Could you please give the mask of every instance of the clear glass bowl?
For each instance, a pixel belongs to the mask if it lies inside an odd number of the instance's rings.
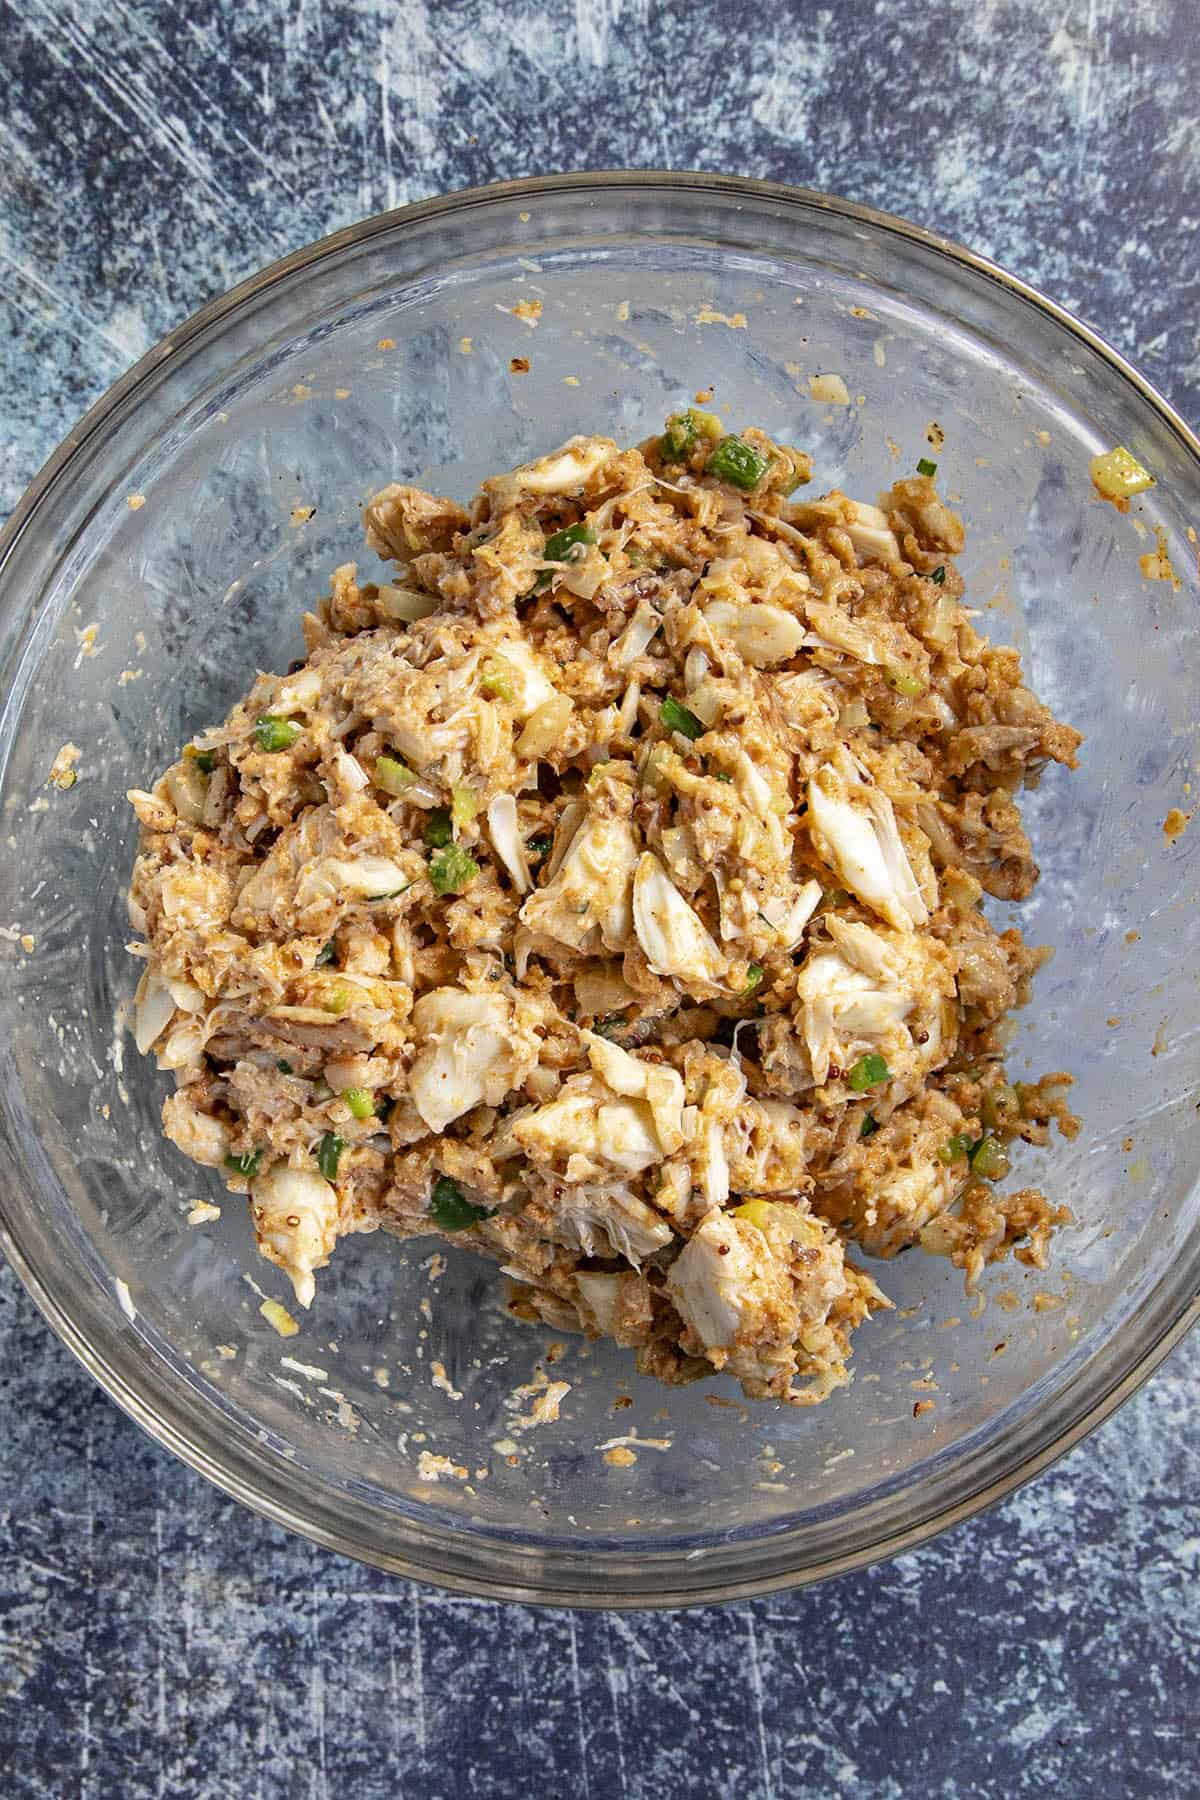
[[[1086,329],[998,269],[903,223],[819,196],[716,177],[633,175],[545,179],[446,198],[372,220],[288,258],[203,311],[143,360],[81,423],[35,483],[3,536],[0,593],[4,853],[0,863],[0,1175],[5,1249],[52,1325],[120,1405],[163,1443],[249,1505],[312,1538],[395,1571],[494,1596],[611,1605],[707,1601],[815,1579],[914,1544],[1008,1490],[1079,1438],[1140,1381],[1197,1312],[1198,827],[1170,842],[1162,821],[1188,801],[1200,708],[1191,523],[1200,519],[1200,445],[1145,382]],[[222,714],[258,667],[282,669],[300,650],[299,614],[341,560],[360,558],[359,505],[380,484],[403,477],[466,497],[480,477],[585,430],[635,441],[700,388],[721,413],[812,449],[819,481],[870,498],[944,433],[940,479],[970,525],[966,571],[990,632],[1021,645],[1039,691],[1088,735],[1078,775],[1052,770],[1028,804],[1044,878],[1021,920],[1031,938],[1057,947],[1014,1042],[1015,1070],[1073,1069],[1083,1134],[1017,1165],[1075,1212],[1046,1276],[1007,1263],[989,1274],[982,1314],[950,1268],[917,1252],[878,1270],[898,1309],[858,1333],[853,1386],[817,1410],[744,1405],[721,1382],[672,1391],[636,1379],[624,1355],[511,1324],[490,1269],[454,1252],[439,1276],[433,1244],[364,1237],[340,1245],[300,1335],[284,1342],[259,1315],[260,1290],[287,1300],[286,1283],[254,1255],[244,1207],[162,1140],[157,1116],[167,1081],[136,1054],[120,1023],[135,981],[122,900],[136,835],[124,790],[150,780],[189,732]],[[1159,483],[1126,517],[1095,497],[1087,459],[1117,441],[1131,446]],[[530,1425],[538,1367],[569,1386],[556,1421]],[[1185,588],[1141,576],[1160,529]],[[47,786],[51,761],[67,741],[81,750],[75,787]],[[849,405],[812,400],[808,380],[842,375]],[[219,1224],[191,1229],[184,1215],[203,1196],[224,1203]],[[423,1454],[462,1469],[422,1480]],[[535,325],[511,309],[541,300]]]

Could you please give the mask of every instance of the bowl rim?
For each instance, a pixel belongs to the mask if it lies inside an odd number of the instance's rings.
[[[631,1584],[602,1592],[579,1588],[557,1576],[540,1586],[431,1567],[411,1554],[370,1546],[321,1525],[222,1463],[182,1425],[162,1415],[81,1328],[29,1264],[11,1230],[0,1194],[0,1247],[49,1326],[110,1398],[157,1443],[256,1514],[300,1536],[389,1573],[452,1591],[509,1602],[594,1609],[667,1608],[736,1600],[812,1584],[909,1552],[1000,1501],[1067,1453],[1117,1411],[1200,1319],[1200,1293],[1185,1299],[1138,1360],[1041,1449],[952,1504],[931,1508],[918,1522],[815,1567],[771,1569],[768,1574],[721,1576],[693,1563],[696,1580],[648,1592]],[[789,209],[817,209],[932,251],[995,283],[1081,341],[1139,394],[1200,464],[1200,439],[1154,385],[1102,336],[1028,282],[956,241],[882,210],[817,190],[710,171],[597,170],[529,177],[455,190],[373,215],[286,254],[199,308],[150,349],[94,403],[36,473],[0,533],[0,573],[49,494],[80,454],[147,380],[211,328],[284,281],[373,238],[498,202],[656,189],[764,201]],[[570,1557],[592,1555],[583,1544]]]

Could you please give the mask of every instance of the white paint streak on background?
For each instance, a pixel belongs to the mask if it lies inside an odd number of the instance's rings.
[[[693,1710],[666,1669],[660,1668],[636,1636],[632,1621],[634,1615],[624,1614],[613,1614],[611,1621],[611,1629],[633,1656],[626,1658],[627,1669],[634,1657],[641,1666],[639,1679],[653,1679],[685,1715],[693,1715]]]
[[[619,1615],[605,1615],[605,1639],[604,1672],[609,1693],[617,1760],[617,1767],[619,1784],[618,1793],[623,1796],[628,1792],[628,1788],[621,1721],[620,1690],[623,1678],[619,1676],[611,1642]]]
[[[394,117],[395,142],[402,142],[406,150],[405,162],[421,171],[437,160],[443,112],[439,83],[431,76],[440,51],[431,29],[427,0],[411,0],[409,5],[397,10],[381,35],[381,59],[386,44],[389,94],[398,106],[394,115],[389,112],[389,128]]]
[[[588,1750],[588,1736],[585,1725],[578,1648],[578,1638],[575,1613],[569,1610],[567,1616],[569,1635],[571,1679],[575,1713],[580,1766],[583,1779],[583,1800],[590,1800],[591,1791],[588,1770],[589,1755]]]
[[[1082,167],[1091,147],[1093,129],[1106,127],[1111,106],[1125,103],[1138,83],[1136,57],[1127,62],[1115,62],[1110,52],[1115,11],[1113,0],[1088,0],[1086,17],[1074,33],[1064,18],[1048,42],[1047,55],[1058,72],[1058,82],[1066,103],[1074,116],[1077,160]]]
[[[394,1759],[398,1768],[403,1752],[403,1737],[401,1725],[403,1704],[401,1695],[395,1647],[393,1643],[389,1648],[389,1709],[391,1721],[392,1749]]]
[[[310,1592],[309,1685],[310,1723],[316,1739],[317,1751],[317,1765],[313,1772],[313,1787],[317,1800],[327,1800],[328,1790],[325,1727],[325,1698],[324,1675],[320,1630],[320,1594],[314,1579]]]
[[[778,138],[792,142],[806,138],[814,104],[822,98],[833,75],[836,60],[830,36],[834,16],[827,8],[810,15],[804,35],[772,32],[756,45],[751,107],[752,120]]]
[[[421,1618],[421,1594],[419,1586],[413,1585],[411,1600],[411,1647],[412,1685],[416,1700],[416,1731],[418,1744],[422,1757],[426,1754],[428,1746],[425,1708],[423,1652]]]
[[[9,251],[4,242],[0,240],[0,268],[10,269],[18,280],[27,286],[41,304],[41,311],[36,311],[26,303],[21,308],[30,317],[48,324],[59,325],[82,343],[88,345],[98,344],[111,356],[123,365],[130,360],[130,351],[46,280],[41,277],[34,268]],[[78,328],[71,326],[71,319],[77,320]]]
[[[64,57],[53,36],[47,37],[28,19],[28,26],[58,64],[77,76],[91,100],[124,130],[127,122],[110,111],[100,95],[103,88],[118,104],[132,114],[138,129],[165,150],[224,213],[235,215],[246,212],[241,202],[220,183],[207,156],[195,147],[186,123],[177,116],[167,117],[160,110],[160,97],[148,88],[144,75],[130,70],[108,69],[94,51],[92,40],[73,18],[54,12],[43,0],[31,0],[31,4],[58,32],[71,55]]]
[[[385,182],[385,203],[389,210],[397,205],[397,193],[393,162],[394,140],[391,117],[391,77],[389,53],[389,38],[394,26],[385,25],[381,33],[376,75],[380,101],[380,124]]]
[[[94,1414],[89,1411],[85,1435],[85,1496],[86,1514],[85,1537],[85,1560],[89,1589],[96,1593],[95,1527],[96,1523],[94,1449]],[[80,1745],[80,1784],[81,1800],[86,1793],[91,1747],[93,1692],[93,1667],[85,1620],[81,1648],[83,1691],[82,1699]]]
[[[747,1608],[745,1615],[747,1636],[750,1687],[756,1725],[763,1800],[775,1800],[775,1787],[769,1760],[765,1725],[763,1684],[753,1608]]]
[[[160,94],[152,100],[156,108],[162,108],[165,97],[169,104],[186,105],[189,94],[195,101],[194,116],[208,127],[208,136],[229,137],[241,146],[265,172],[271,186],[298,200],[300,196],[280,166],[280,159],[263,151],[228,115],[167,49],[162,39],[152,32],[147,33],[122,0],[107,0],[117,17],[127,20],[128,38],[135,39],[140,29],[148,40],[146,62],[150,66],[161,64],[165,74],[180,90],[174,95]],[[274,113],[274,103],[269,89],[270,65],[263,64],[259,98],[261,109],[268,118]],[[252,92],[248,80],[241,84]]]
[[[575,0],[575,21],[580,61],[595,68],[602,68],[610,59],[610,37],[619,27],[625,30],[644,28],[648,15],[648,0]]]
[[[154,1517],[155,1579],[153,1610],[156,1662],[156,1724],[158,1739],[157,1798],[163,1800],[165,1792],[165,1777],[164,1756],[170,1740],[168,1728],[166,1668],[165,1664],[167,1629],[164,1583],[165,1557],[161,1495],[161,1473],[157,1468]]]
[[[520,126],[503,111],[487,91],[488,86],[498,85],[495,80],[496,59],[494,51],[481,58],[469,59],[460,48],[440,41],[433,45],[433,53],[444,63],[448,63],[459,72],[480,83],[473,100],[474,105],[491,116],[503,133],[499,148],[506,151],[519,141]]]

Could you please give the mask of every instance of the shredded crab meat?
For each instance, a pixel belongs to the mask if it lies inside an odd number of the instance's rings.
[[[826,764],[811,777],[808,787],[810,824],[817,846],[854,894],[867,906],[900,930],[926,923],[928,911],[897,828],[893,806],[887,794],[857,776],[843,756],[839,765]]]
[[[259,1252],[289,1274],[298,1303],[308,1309],[315,1295],[315,1270],[326,1265],[337,1237],[338,1197],[334,1187],[314,1171],[276,1164],[250,1185],[251,1206]]]
[[[518,812],[515,799],[510,795],[496,795],[489,804],[487,818],[493,847],[519,894],[526,895],[533,886],[523,840],[520,835]]]
[[[408,1093],[418,1113],[432,1131],[438,1132],[480,1104],[498,1105],[523,1077],[534,1059],[530,1046],[522,1044],[516,1029],[513,1004],[504,994],[467,992],[456,988],[439,988],[422,995],[413,1009],[411,1021],[418,1045],[408,1073]]]
[[[637,937],[651,970],[660,976],[677,977],[690,982],[718,983],[727,971],[726,959],[692,907],[685,901],[666,873],[660,860],[649,850],[639,860],[633,886],[633,915]]]
[[[288,675],[259,674],[224,722],[199,735],[150,789],[129,791],[142,833],[128,901],[142,967],[131,1015],[135,1042],[175,1083],[161,1113],[170,1142],[248,1199],[257,1243],[307,1308],[341,1237],[360,1230],[434,1236],[487,1257],[510,1281],[513,1317],[613,1339],[647,1376],[674,1384],[724,1370],[751,1396],[811,1405],[846,1382],[854,1332],[888,1301],[851,1254],[887,1259],[915,1243],[953,1258],[969,1278],[1009,1250],[1041,1267],[1061,1211],[1033,1189],[1002,1189],[1017,1144],[1073,1128],[1064,1074],[1010,1086],[1002,1064],[1010,1011],[1025,1001],[1042,954],[989,922],[981,897],[1025,898],[1038,875],[1017,798],[1053,761],[1073,767],[1078,739],[1023,686],[1019,658],[977,636],[956,564],[963,528],[925,475],[900,480],[876,500],[792,492],[812,471],[806,453],[687,411],[636,448],[585,435],[487,480],[469,503],[393,483],[364,509],[366,543],[391,566],[380,584],[343,562],[304,625],[308,657]]]

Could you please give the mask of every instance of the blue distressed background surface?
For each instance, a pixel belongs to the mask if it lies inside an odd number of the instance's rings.
[[[1193,1397],[1200,1343],[1186,1344],[1122,1414],[1021,1495],[920,1553],[816,1591],[696,1614],[612,1617],[542,1613],[420,1592],[308,1547],[242,1512],[145,1440],[84,1378],[5,1270],[0,1280],[0,1786],[4,1796],[192,1797],[647,1797],[1148,1795],[1200,1793],[1194,1718],[1200,1686],[1200,1454]],[[143,350],[201,302],[284,251],[377,209],[471,182],[588,166],[707,167],[816,185],[899,212],[985,250],[1084,316],[1132,356],[1194,422],[1200,415],[1196,234],[1200,204],[1200,114],[1187,49],[1197,17],[1190,1],[908,0],[753,8],[720,0],[404,0],[194,0],[0,0],[0,515],[81,411]]]

